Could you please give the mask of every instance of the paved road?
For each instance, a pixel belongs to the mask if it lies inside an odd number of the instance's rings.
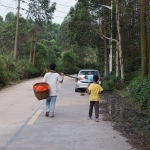
[[[0,150],[131,150],[132,147],[126,142],[126,139],[113,129],[110,123],[104,121],[96,122],[93,120],[87,120],[88,108],[89,106],[88,95],[80,96],[80,93],[74,93],[74,79],[66,77],[64,83],[60,87],[56,105],[55,116],[54,118],[49,118],[45,117],[45,100],[39,101],[35,98],[32,88],[33,84],[43,80],[40,78],[29,80],[9,88],[0,91]],[[102,116],[99,117],[102,118]]]

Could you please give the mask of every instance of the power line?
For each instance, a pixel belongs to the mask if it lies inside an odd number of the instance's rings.
[[[72,6],[68,6],[56,3],[56,4],[61,5],[66,7],[70,7]],[[54,10],[58,12],[68,14],[65,12],[61,12],[63,11]],[[29,3],[23,0],[21,0],[21,2],[25,3]],[[21,9],[26,10],[24,8]],[[52,3],[51,1],[50,3]]]
[[[69,7],[70,9],[71,6],[64,5],[59,3],[53,2],[52,1],[49,3],[55,3],[62,6],[67,7]],[[23,0],[21,0],[21,2],[25,3],[29,3]]]
[[[121,6],[119,7],[122,7],[126,9],[130,9],[131,10],[136,11],[135,9],[124,6],[119,5]],[[8,8],[14,9],[18,9],[16,8],[4,5],[0,5],[1,6]],[[64,5],[59,3],[56,4],[67,7],[72,7],[70,6]],[[54,10],[57,12],[58,12],[62,13],[67,14],[66,12],[61,12],[63,11]],[[53,17],[65,18],[67,16],[63,17],[59,16],[55,16]],[[21,10],[29,11],[25,9],[20,7]],[[21,2],[26,3],[28,3],[23,0],[21,0]],[[148,14],[150,13],[146,12],[144,12]],[[50,3],[52,3],[51,1]],[[139,11],[137,11],[137,12],[138,12]]]
[[[65,7],[69,7],[70,9],[71,6],[64,5],[59,3],[56,3],[57,4]],[[51,3],[55,3],[56,2],[49,2]]]
[[[12,12],[12,9],[16,9],[13,7],[14,8],[10,8],[10,7],[12,3],[12,1],[7,7],[6,6],[7,5],[5,5],[1,2],[0,1],[1,5],[0,6],[2,6],[8,8],[7,9],[7,10],[3,12],[3,17],[4,15],[6,12],[6,11],[10,9]]]
[[[0,5],[1,6],[8,8],[16,9],[16,8],[4,5]]]
[[[28,3],[23,0],[20,1],[23,3]]]
[[[66,17],[57,16],[53,15],[55,17],[64,18]]]
[[[60,11],[54,10],[58,12],[67,14],[68,13]]]

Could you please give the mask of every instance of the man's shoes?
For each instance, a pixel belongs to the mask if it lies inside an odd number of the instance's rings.
[[[92,117],[89,117],[86,119],[91,120],[92,120]]]
[[[97,122],[99,122],[99,119],[97,118],[94,120]]]
[[[50,115],[50,118],[53,118],[54,116],[55,115]]]
[[[45,115],[47,117],[49,117],[49,112],[46,112]]]

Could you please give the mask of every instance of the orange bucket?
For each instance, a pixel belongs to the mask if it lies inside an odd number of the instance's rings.
[[[49,97],[49,93],[50,89],[49,83],[48,85],[46,82],[40,82],[33,85],[33,87],[34,93],[37,99],[39,100],[43,100]]]

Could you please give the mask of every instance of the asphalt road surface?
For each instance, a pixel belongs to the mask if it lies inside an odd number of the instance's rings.
[[[42,81],[42,78],[38,78],[30,80],[28,80],[14,86],[4,89],[0,91],[0,150],[129,150],[133,150],[131,146],[126,142],[127,140],[123,137],[117,131],[113,130],[110,122],[103,121],[101,120],[102,116],[100,114],[100,122],[95,122],[93,114],[93,120],[87,120],[89,104],[88,95],[80,96],[80,93],[75,93],[75,83],[74,79],[65,76],[65,81],[59,88],[59,93],[57,99],[55,113],[55,117],[53,118],[45,117],[45,100],[38,101],[34,95],[33,89],[33,84]]]

